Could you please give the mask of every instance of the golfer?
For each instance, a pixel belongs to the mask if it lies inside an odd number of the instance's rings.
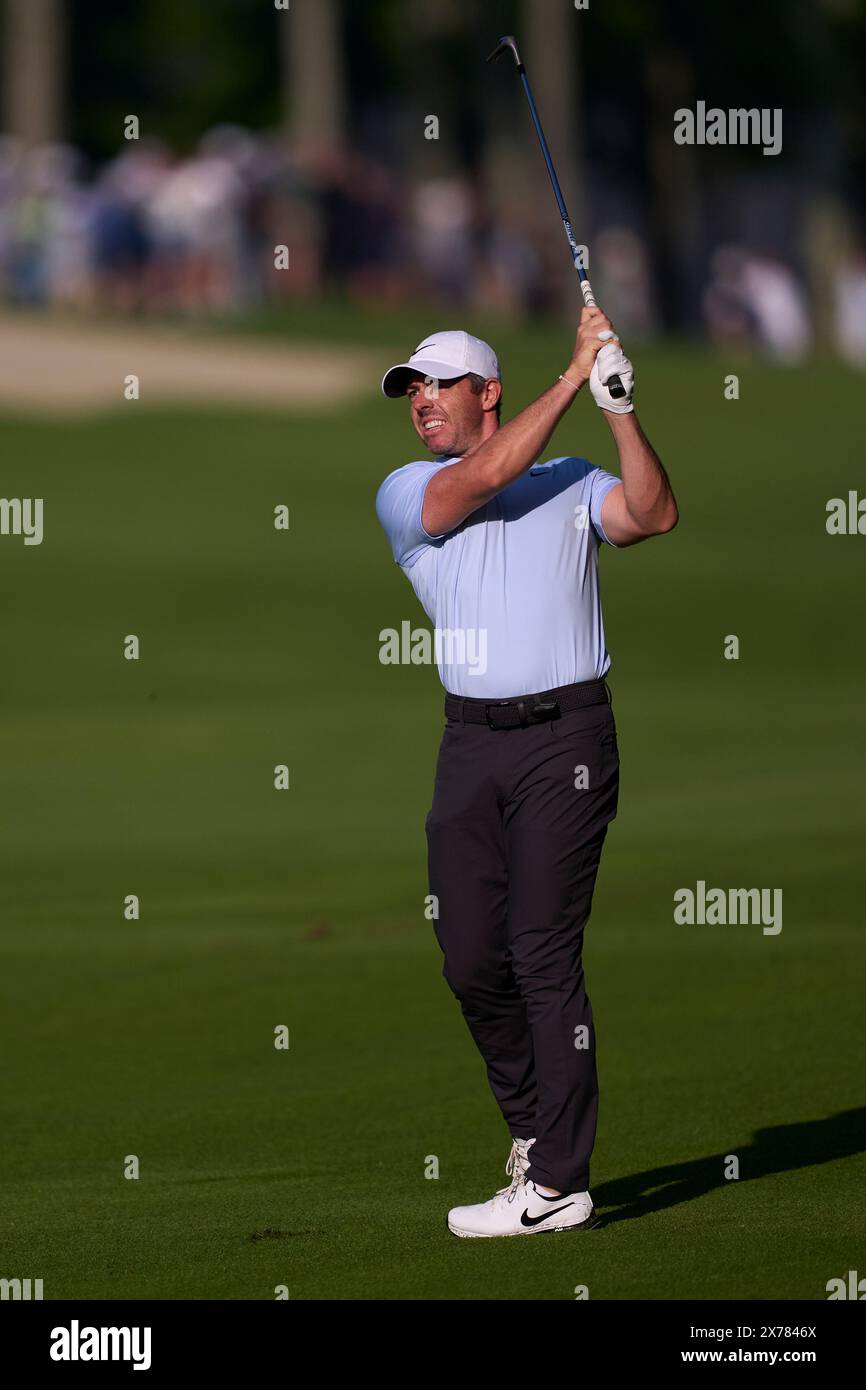
[[[430,891],[437,906],[436,932],[444,957],[444,974],[486,1064],[489,1083],[513,1141],[505,1171],[512,1181],[489,1200],[449,1211],[448,1227],[456,1236],[492,1238],[598,1225],[588,1187],[599,1105],[594,1025],[582,967],[583,940],[606,831],[618,808],[618,756],[597,572],[598,545],[627,546],[672,529],[679,516],[666,472],[639,425],[632,403],[634,372],[607,317],[597,308],[584,308],[569,365],[548,389],[506,424],[500,422],[501,378],[492,347],[462,330],[434,333],[382,379],[386,397],[407,397],[412,425],[434,460],[409,463],[388,475],[378,491],[377,512],[394,554],[434,626],[446,717],[427,829]],[[587,384],[614,437],[621,478],[572,455],[539,461],[557,425]],[[626,393],[614,399],[604,384],[618,374]]]

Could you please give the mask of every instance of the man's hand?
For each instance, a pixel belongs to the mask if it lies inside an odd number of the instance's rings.
[[[575,385],[581,386],[589,380],[598,354],[606,342],[610,343],[617,338],[610,320],[598,307],[584,307],[581,314],[574,350],[569,366],[565,374]]]
[[[603,410],[617,414],[625,414],[633,411],[634,368],[631,362],[624,353],[618,341],[610,341],[603,346],[597,356],[589,378],[590,390],[597,405]],[[618,377],[625,392],[625,396],[615,397],[611,395],[607,384],[614,376]]]

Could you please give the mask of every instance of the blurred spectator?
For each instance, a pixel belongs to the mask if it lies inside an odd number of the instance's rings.
[[[745,252],[734,246],[722,246],[715,251],[711,259],[711,282],[703,294],[702,307],[708,333],[712,341],[723,348],[746,348],[754,340],[757,330],[755,319],[746,302],[743,283],[743,276],[746,260]]]
[[[48,299],[48,242],[51,230],[52,204],[52,169],[51,146],[27,152],[12,148],[4,221],[5,225],[4,244],[6,292],[13,303],[25,305],[39,305]]]
[[[802,361],[812,347],[812,334],[805,295],[797,278],[791,270],[780,262],[765,256],[759,256],[734,246],[718,248],[712,259],[712,280],[702,303],[711,338],[724,345],[754,346],[776,361],[790,364]]]
[[[624,340],[638,343],[652,336],[655,326],[654,307],[652,301],[649,249],[635,232],[625,227],[610,227],[601,231],[593,241],[591,266],[587,267],[596,294]]]
[[[809,321],[807,302],[800,281],[788,267],[768,257],[751,256],[744,267],[743,290],[746,302],[754,317],[760,343],[770,357],[785,363],[795,363],[804,359],[812,345],[812,333]]]
[[[509,317],[525,317],[541,311],[544,306],[542,283],[542,259],[535,247],[529,230],[523,226],[521,220],[516,216],[510,219],[492,218],[484,246],[482,288],[484,306]]]
[[[395,303],[409,296],[405,276],[406,255],[398,189],[390,170],[361,152],[322,152],[317,165],[310,171],[320,218],[325,284],[362,302]]]
[[[168,153],[160,146],[148,144],[132,145],[107,165],[95,185],[90,213],[89,239],[93,302],[102,309],[130,312],[146,307],[148,300],[148,272],[154,247],[148,229],[147,207],[165,175],[169,162]]]
[[[464,304],[471,295],[471,286],[477,258],[474,240],[474,213],[472,188],[465,179],[456,176],[429,179],[419,184],[414,191],[411,206],[413,246],[418,265],[431,296],[448,304]]]
[[[861,368],[866,367],[866,251],[862,249],[850,257],[837,276],[835,286],[835,329],[836,345],[840,354],[850,365]]]

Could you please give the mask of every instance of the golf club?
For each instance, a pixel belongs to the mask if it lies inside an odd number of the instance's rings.
[[[543,155],[566,235],[571,250],[574,265],[579,275],[584,302],[587,307],[596,307],[596,301],[580,257],[580,249],[576,242],[565,203],[523,63],[520,57],[515,38],[511,36],[503,36],[487,60],[488,64],[494,62],[507,50],[511,50],[522,83]],[[626,394],[619,376],[612,376],[606,384],[611,396],[618,400]]]

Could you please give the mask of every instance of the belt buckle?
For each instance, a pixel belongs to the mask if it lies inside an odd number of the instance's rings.
[[[543,701],[539,700],[533,706],[531,710],[532,715],[538,722],[556,719],[560,717],[561,713],[558,701]]]
[[[492,731],[500,730],[507,727],[506,725],[498,724],[491,721],[491,710],[496,709],[506,709],[512,706],[513,702],[504,699],[504,701],[490,702],[485,704],[485,715],[488,726]]]

